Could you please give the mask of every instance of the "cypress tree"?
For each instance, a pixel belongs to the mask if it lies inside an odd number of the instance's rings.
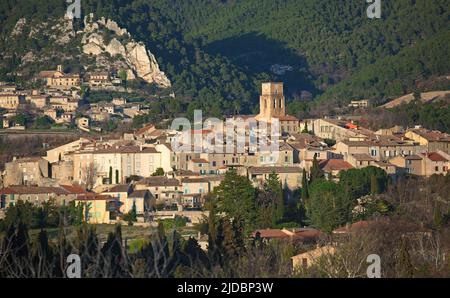
[[[379,182],[376,176],[375,175],[371,175],[370,185],[371,189],[371,194],[373,195],[378,194],[380,193],[380,189]]]
[[[325,178],[325,175],[323,171],[320,167],[319,163],[317,159],[317,155],[318,154],[314,155],[313,164],[312,164],[310,177],[309,184],[316,180]]]
[[[113,183],[113,179],[112,174],[113,176],[113,170],[111,166],[109,168],[109,184],[112,184]]]
[[[307,200],[309,197],[308,182],[307,173],[305,168],[303,168],[302,179],[301,200]]]
[[[410,278],[414,276],[414,269],[411,260],[407,245],[406,239],[402,238],[400,242],[400,246],[397,253],[397,258],[396,271],[398,275],[398,277],[403,278]]]

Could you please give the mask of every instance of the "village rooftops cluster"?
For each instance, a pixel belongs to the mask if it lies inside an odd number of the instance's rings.
[[[46,156],[38,157],[13,158],[6,164],[3,174],[3,192],[12,191],[10,187],[25,186],[20,191],[33,192],[34,187],[42,187],[41,192],[68,185],[79,188],[92,189],[93,193],[113,196],[126,192],[126,197],[142,196],[147,189],[146,201],[152,206],[164,206],[177,209],[202,207],[206,196],[219,186],[227,170],[235,169],[238,174],[248,177],[255,187],[262,187],[270,174],[277,174],[282,185],[293,193],[302,186],[303,174],[309,175],[315,159],[328,180],[338,181],[340,172],[372,166],[384,170],[389,176],[414,175],[428,177],[435,174],[448,174],[450,166],[450,138],[447,134],[418,127],[403,129],[398,127],[374,132],[342,118],[333,119],[327,118],[300,120],[289,119],[281,123],[282,134],[276,135],[276,139],[266,139],[277,146],[268,150],[252,151],[248,140],[239,147],[236,143],[227,144],[218,142],[215,146],[231,145],[235,150],[218,152],[202,146],[205,140],[212,141],[217,132],[213,129],[187,130],[196,140],[189,151],[176,151],[173,145],[175,139],[186,136],[186,131],[171,129],[157,129],[154,124],[148,124],[132,133],[125,133],[121,137],[84,138],[47,150]],[[260,114],[254,117],[259,122],[269,123],[273,118],[286,116],[282,83],[263,84]],[[65,194],[54,189],[56,196]],[[247,139],[250,134],[244,129],[244,135]],[[127,209],[131,208],[129,203],[123,202]],[[140,204],[142,212],[146,209]],[[26,186],[34,186],[27,190]]]

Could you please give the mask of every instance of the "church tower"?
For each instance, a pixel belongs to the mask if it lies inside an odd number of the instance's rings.
[[[255,118],[259,121],[265,121],[270,122],[271,118],[278,118],[286,116],[285,103],[285,99],[283,89],[283,83],[278,83],[270,82],[268,83],[262,83],[262,93],[260,97],[260,114]]]

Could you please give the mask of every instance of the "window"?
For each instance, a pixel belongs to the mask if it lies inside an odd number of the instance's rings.
[[[308,262],[307,258],[303,258],[302,261],[302,266],[303,268],[307,268],[308,266]]]
[[[437,165],[435,168],[436,173],[437,172],[439,172],[439,167]]]

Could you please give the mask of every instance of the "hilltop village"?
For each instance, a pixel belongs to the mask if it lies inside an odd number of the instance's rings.
[[[233,152],[224,151],[220,153],[205,150],[178,151],[171,147],[174,140],[183,136],[184,132],[172,129],[157,129],[153,123],[148,124],[132,133],[125,133],[120,138],[84,137],[64,145],[48,149],[45,156],[12,158],[5,166],[2,176],[1,201],[0,208],[2,213],[12,204],[22,200],[37,204],[51,200],[61,205],[72,201],[91,205],[89,215],[86,219],[90,224],[117,223],[134,208],[140,223],[152,222],[160,216],[169,216],[186,211],[190,221],[198,221],[204,211],[205,198],[221,184],[227,171],[234,169],[240,175],[248,177],[255,187],[262,187],[270,174],[277,174],[282,186],[292,194],[303,187],[302,183],[310,176],[312,168],[319,166],[329,181],[339,181],[341,171],[371,167],[382,169],[392,179],[405,175],[428,177],[437,174],[447,175],[450,168],[450,135],[417,127],[406,129],[399,127],[374,131],[359,126],[352,121],[340,118],[300,119],[286,114],[283,83],[264,83],[259,103],[261,108],[259,115],[234,116],[234,119],[248,119],[252,117],[259,123],[270,123],[275,119],[279,122],[280,132],[277,136],[277,150],[251,150],[248,140],[241,148],[235,146]],[[45,109],[49,102],[53,109],[65,109],[75,102],[67,97],[52,97],[44,95],[32,95],[26,98],[35,105]],[[69,86],[80,83],[79,77],[64,74],[60,70],[40,73],[47,79],[47,85]],[[217,133],[212,129],[190,130],[192,140],[206,140],[214,137]],[[13,106],[20,103],[21,95],[15,95],[1,103]],[[91,74],[90,83],[102,84],[108,78]],[[55,99],[62,100],[58,105]],[[65,112],[56,118],[65,116]]]

